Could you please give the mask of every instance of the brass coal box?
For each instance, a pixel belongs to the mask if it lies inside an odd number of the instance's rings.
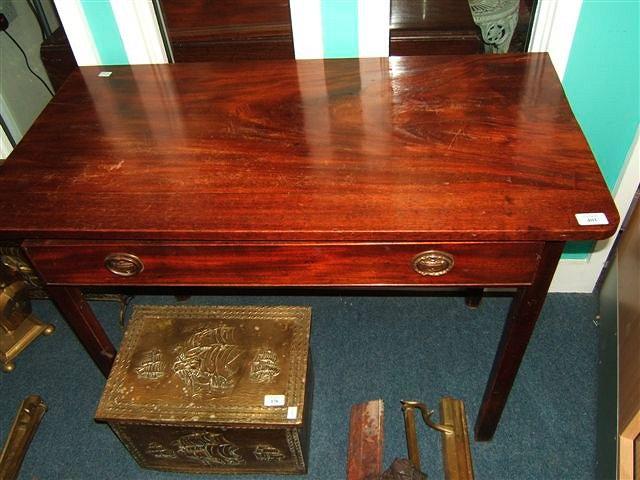
[[[96,413],[96,419],[108,423],[141,466],[152,469],[199,473],[306,473],[311,387],[308,383],[311,308],[298,307],[259,307],[137,306],[134,311]]]

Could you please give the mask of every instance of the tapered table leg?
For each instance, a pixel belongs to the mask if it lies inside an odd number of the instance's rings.
[[[479,307],[483,297],[484,289],[482,288],[468,288],[466,292],[465,299],[465,303],[467,307],[474,309]]]
[[[502,335],[475,425],[475,436],[477,441],[487,441],[492,439],[496,429],[533,330],[546,297],[547,292],[564,246],[564,242],[547,242],[543,251],[532,285],[525,287],[519,288],[513,301],[505,323]]]
[[[108,376],[113,363],[116,351],[103,328],[95,316],[91,308],[84,298],[80,289],[72,287],[56,286],[48,286],[47,291],[50,297],[56,305],[67,322],[104,375]]]

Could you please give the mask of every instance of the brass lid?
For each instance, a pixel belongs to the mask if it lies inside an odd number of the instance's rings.
[[[305,307],[173,306],[136,306],[129,323],[96,413],[96,419],[112,422],[204,424],[209,425],[255,424],[261,427],[272,425],[301,425],[303,418],[310,329],[311,309]]]

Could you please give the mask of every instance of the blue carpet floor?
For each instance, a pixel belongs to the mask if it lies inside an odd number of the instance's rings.
[[[293,296],[289,297],[219,296],[192,298],[186,303],[256,305],[309,305],[313,307],[312,347],[315,376],[309,474],[301,477],[223,476],[219,478],[301,478],[330,480],[344,478],[349,411],[351,404],[381,397],[385,402],[385,465],[395,457],[406,456],[400,399],[417,399],[437,408],[439,397],[449,395],[465,400],[470,426],[473,425],[510,299],[503,297],[486,298],[478,310],[467,309],[460,297]],[[555,294],[548,298],[493,442],[471,444],[477,479],[595,479],[596,385],[598,331],[593,321],[597,308],[596,296]],[[92,420],[105,381],[49,301],[35,301],[34,309],[40,318],[57,326],[54,336],[40,338],[17,359],[15,372],[0,375],[0,437],[4,440],[21,399],[35,392],[43,397],[49,407],[23,466],[21,479],[179,479],[191,476],[141,470],[108,427]],[[439,438],[420,427],[423,467],[432,479],[443,478]],[[93,306],[117,347],[121,338],[116,305],[98,301]],[[174,303],[173,297],[136,297],[135,304]]]

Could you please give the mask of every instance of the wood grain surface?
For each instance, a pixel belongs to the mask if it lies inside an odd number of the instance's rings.
[[[547,54],[517,54],[500,56],[428,57],[311,61],[267,61],[84,68],[73,74],[0,169],[0,238],[101,238],[197,240],[380,241],[563,240],[603,238],[614,232],[618,214],[587,144],[573,116]],[[604,212],[611,223],[604,226],[579,226],[574,215],[583,212]],[[98,77],[101,70],[113,72],[110,77]]]

